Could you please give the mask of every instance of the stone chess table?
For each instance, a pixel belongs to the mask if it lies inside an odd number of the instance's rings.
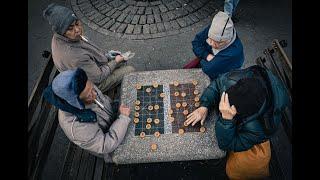
[[[197,84],[193,86],[192,93],[196,88],[199,92],[198,96],[200,96],[204,90],[210,83],[210,79],[203,73],[201,69],[176,69],[174,70],[164,70],[152,71],[134,72],[129,74],[124,77],[121,87],[121,103],[128,105],[131,109],[131,113],[130,117],[132,120],[129,125],[126,135],[123,141],[119,146],[112,154],[112,160],[117,164],[146,163],[157,162],[180,161],[215,159],[219,159],[224,157],[227,153],[218,147],[217,140],[215,134],[215,125],[216,115],[211,109],[204,124],[205,132],[203,133],[199,131],[200,124],[193,128],[189,127],[185,127],[185,133],[179,134],[175,123],[169,121],[170,116],[168,111],[176,105],[170,103],[172,102],[177,103],[179,99],[173,100],[174,94],[179,89],[173,89],[173,82],[176,81],[183,87],[192,87],[192,83],[196,80]],[[160,119],[160,123],[154,124],[154,122],[151,123],[152,129],[143,128],[146,124],[144,115],[147,116],[147,110],[148,103],[154,102],[159,105],[158,113],[150,114],[150,117]],[[136,102],[138,98],[141,102],[140,110],[141,115],[139,123],[134,123]],[[150,100],[144,93],[146,88],[151,88],[156,81],[158,87],[153,89],[150,93]],[[164,93],[164,97],[159,99],[156,95],[160,93]],[[146,131],[144,139],[139,136],[142,131]],[[151,149],[151,144],[157,144],[156,150]],[[156,131],[160,132],[160,136],[156,137],[153,133]],[[195,98],[188,91],[186,97],[190,97]],[[137,84],[141,84],[141,89],[136,88]],[[193,107],[188,111],[193,111],[197,107]],[[187,105],[191,104],[189,100]],[[143,110],[146,113],[141,113]]]

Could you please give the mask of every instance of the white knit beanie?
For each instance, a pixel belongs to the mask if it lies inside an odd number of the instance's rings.
[[[234,25],[230,17],[227,13],[220,11],[214,16],[214,17],[212,21],[211,26],[208,33],[208,37],[213,39],[214,40],[219,42],[220,41],[230,40],[233,38],[234,34]]]

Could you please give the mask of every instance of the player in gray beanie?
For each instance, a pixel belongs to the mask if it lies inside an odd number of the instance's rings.
[[[78,19],[73,12],[73,11],[66,7],[61,6],[54,3],[52,3],[43,11],[43,15],[46,20],[48,20],[50,25],[52,25],[52,30],[57,33],[61,35],[64,35],[70,25]]]

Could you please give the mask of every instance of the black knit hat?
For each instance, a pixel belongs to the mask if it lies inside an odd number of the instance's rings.
[[[226,92],[228,94],[230,106],[233,105],[236,107],[238,116],[242,118],[244,118],[252,115],[258,112],[263,104],[267,95],[266,94],[267,92],[265,88],[262,83],[258,79],[254,78],[244,78],[239,80],[236,84],[227,89]]]
[[[51,3],[43,12],[43,14],[44,18],[48,20],[50,25],[52,25],[52,30],[57,33],[61,35],[62,35],[66,32],[68,28],[72,23],[78,19],[73,12],[73,11],[66,7],[61,6],[54,3]]]

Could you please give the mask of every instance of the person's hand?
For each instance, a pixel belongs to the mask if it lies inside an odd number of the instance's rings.
[[[121,104],[119,108],[119,110],[121,114],[129,117],[130,113],[130,108],[128,106]]]
[[[214,57],[212,54],[208,54],[207,58],[206,59],[207,61],[211,61]]]
[[[185,121],[186,125],[189,125],[191,122],[193,127],[199,120],[201,124],[202,125],[203,125],[207,115],[208,111],[209,110],[205,107],[200,107],[187,116],[187,120]]]
[[[118,63],[122,62],[124,59],[121,55],[117,55],[115,58],[115,61]]]
[[[230,108],[230,106],[228,98],[228,94],[224,92],[223,91],[219,105],[219,110],[221,113],[223,118],[228,120],[232,120],[235,115],[236,115],[237,111],[234,105],[233,104]]]

